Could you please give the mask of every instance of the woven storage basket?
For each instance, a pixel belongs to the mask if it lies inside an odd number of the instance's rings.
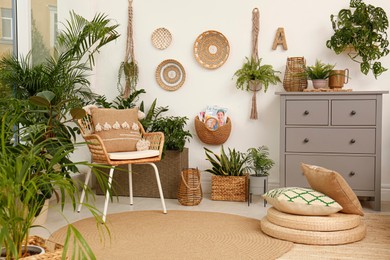
[[[227,120],[225,125],[218,127],[215,131],[208,129],[205,123],[200,121],[198,116],[196,116],[195,119],[195,128],[198,138],[204,143],[212,145],[219,145],[224,143],[229,138],[231,131],[231,121],[229,117],[227,117]]]
[[[288,57],[287,60],[286,69],[283,82],[284,89],[287,91],[302,91],[307,88],[308,82],[307,84],[307,79],[304,73],[305,72],[306,64],[304,57]]]
[[[181,205],[188,206],[193,206],[197,205],[201,202],[202,198],[202,193],[200,177],[200,173],[198,169],[193,168],[189,168],[181,171],[181,182],[178,191],[178,200]]]
[[[248,175],[240,176],[224,176],[212,175],[212,181],[211,198],[212,200],[233,201],[243,201],[241,202],[247,201],[248,195]]]

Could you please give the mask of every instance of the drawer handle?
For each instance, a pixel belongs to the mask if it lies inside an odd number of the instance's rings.
[[[309,111],[307,110],[305,110],[304,113],[304,115],[309,115]]]
[[[356,115],[356,111],[354,110],[352,110],[350,114],[353,116]]]
[[[352,144],[353,144],[357,141],[355,139],[351,139],[350,142]]]
[[[354,176],[356,173],[353,171],[352,170],[349,174],[350,176]]]
[[[307,139],[306,137],[303,141],[305,142],[303,143],[308,143],[309,141],[308,137]]]

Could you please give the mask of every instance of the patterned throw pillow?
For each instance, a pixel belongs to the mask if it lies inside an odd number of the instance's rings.
[[[348,184],[342,176],[338,173],[334,171],[321,167],[302,163],[301,165],[303,172],[311,187],[312,188],[321,192],[327,195],[337,201],[343,208],[340,212],[352,214],[357,214],[363,216],[364,214],[362,207],[356,195]]]
[[[104,109],[100,108],[98,109],[92,109],[91,112],[93,125],[95,130],[95,134],[101,137],[103,141],[106,148],[107,152],[121,152],[136,151],[136,143],[140,140],[141,136],[138,124],[138,109],[123,109],[119,110],[115,109]]]
[[[264,194],[263,197],[269,203],[277,209],[282,212],[300,215],[311,215],[315,216],[328,215],[335,213],[341,210],[342,208],[338,203],[329,197],[322,193],[315,191],[311,189],[295,187],[287,187],[285,188],[280,188],[271,190]]]

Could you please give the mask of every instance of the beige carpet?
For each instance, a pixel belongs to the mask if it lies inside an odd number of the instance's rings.
[[[361,259],[390,260],[390,215],[383,215],[368,213],[364,216],[364,220],[367,225],[367,234],[364,239],[355,243],[335,246],[313,246],[298,244],[294,244],[292,250],[288,252],[278,259],[288,260],[317,259],[347,259],[354,260]]]
[[[107,238],[105,244],[101,243],[95,220],[90,218],[79,221],[74,224],[87,240],[98,259],[268,259],[275,259],[292,249],[293,243],[271,238],[261,232],[259,220],[235,215],[209,212],[187,211],[169,211],[167,215],[159,211],[135,211],[108,215],[107,224],[111,233],[111,244]],[[51,239],[59,243],[63,243],[66,231],[66,227],[55,232]]]

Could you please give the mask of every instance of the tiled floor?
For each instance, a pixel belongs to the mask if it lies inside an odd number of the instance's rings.
[[[261,196],[253,196],[253,200],[249,207],[247,202],[213,201],[209,199],[209,195],[205,194],[201,203],[197,206],[184,206],[180,205],[177,199],[165,199],[167,209],[169,215],[169,210],[207,211],[217,212],[240,215],[243,216],[257,219],[261,219],[266,213],[269,206],[268,204],[265,208]],[[74,212],[71,205],[67,205],[62,213],[58,205],[54,205],[49,208],[49,215],[44,228],[34,228],[31,233],[46,238],[50,236],[50,234],[68,223],[74,222],[78,220],[92,216],[88,209],[84,207],[80,213]],[[119,202],[115,196],[113,203],[110,202],[108,208],[108,214],[117,213],[127,211],[154,210],[162,210],[160,199],[135,197],[133,206],[129,206],[129,197],[119,197]],[[103,210],[104,200],[104,196],[96,196],[96,200],[95,205],[99,210]],[[382,209],[381,214],[390,214],[390,202],[382,202]],[[362,202],[365,212],[378,212],[372,210],[368,202]],[[51,204],[55,204],[54,200]]]

